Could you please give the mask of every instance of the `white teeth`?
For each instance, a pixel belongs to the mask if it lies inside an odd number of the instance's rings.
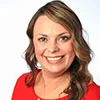
[[[49,60],[58,60],[62,58],[63,57],[57,57],[53,58],[46,58]]]

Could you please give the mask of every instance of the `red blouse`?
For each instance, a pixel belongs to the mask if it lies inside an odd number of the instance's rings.
[[[25,85],[25,81],[24,81],[27,74],[23,74],[23,75],[19,77],[14,88],[14,90],[12,96],[12,100],[45,100],[41,98],[36,95],[34,91],[33,87],[28,87]],[[93,82],[94,83],[90,84],[87,88],[87,91],[85,95],[82,100],[100,100],[100,87],[98,86]],[[67,96],[57,99],[54,100],[67,100],[68,98],[68,96]]]

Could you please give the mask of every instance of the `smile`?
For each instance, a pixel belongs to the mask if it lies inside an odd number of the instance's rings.
[[[49,57],[46,59],[50,60],[54,60],[55,61],[61,59],[63,57],[50,57],[49,59]]]
[[[59,57],[55,56],[57,57],[46,57],[48,63],[53,64],[57,64],[61,62],[63,57],[65,56],[57,56]]]

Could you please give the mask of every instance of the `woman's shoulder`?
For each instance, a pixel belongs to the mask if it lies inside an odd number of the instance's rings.
[[[30,72],[26,72],[28,73],[24,73],[22,74],[18,77],[17,82],[23,82],[25,78],[29,73],[30,75]]]
[[[31,76],[31,72],[26,72],[28,73],[24,73],[21,75],[20,76],[17,80],[12,94],[12,100],[28,100],[25,98],[29,97],[32,97],[33,99],[33,91],[32,87],[29,87],[27,86],[25,81],[27,81],[27,78],[28,80]],[[33,74],[38,74],[39,71],[38,70],[34,72],[36,73]]]
[[[88,88],[95,88],[100,89],[100,88],[99,84],[98,86],[94,81],[92,82],[88,85]]]
[[[24,74],[20,75],[16,81],[15,88],[14,86],[14,91],[18,90],[22,90],[22,88],[26,86],[25,81],[26,76],[31,73],[29,72],[25,73],[22,73]]]
[[[92,84],[87,85],[87,91],[84,97],[86,100],[99,100],[100,98],[100,86],[99,86],[94,82],[90,83]]]
[[[22,85],[26,85],[25,82],[26,82],[30,79],[31,75],[31,72],[26,72],[28,73],[22,73],[24,74],[20,75],[16,82],[16,86],[17,84],[20,85],[18,84]],[[35,78],[40,70],[36,70],[34,73],[34,78]]]
[[[27,76],[31,73],[29,72],[25,73],[24,73],[20,75],[16,81],[16,85],[19,85],[20,82],[20,85],[25,84],[25,80],[26,76]]]
[[[24,90],[25,92],[25,88],[23,91],[23,88],[27,86],[25,86],[25,80],[24,82],[26,75],[29,73],[25,73],[21,75],[20,76],[17,80],[13,90],[12,96],[12,100],[19,100],[17,99],[21,100],[18,98],[20,98],[23,92]]]
[[[87,92],[97,92],[95,93],[99,92],[100,95],[100,86],[98,85],[93,81],[92,83],[87,86]]]

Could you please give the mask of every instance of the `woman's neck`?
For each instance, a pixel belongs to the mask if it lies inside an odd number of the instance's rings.
[[[45,97],[44,96],[47,98],[52,98],[50,97],[54,98],[57,98],[58,97],[60,93],[62,93],[64,89],[68,87],[70,78],[69,75],[69,74],[70,73],[66,72],[58,76],[47,75],[45,72],[41,71],[39,74],[38,79],[39,79],[38,83],[39,81],[39,85],[42,90],[41,93],[42,91],[41,96]]]
[[[57,85],[60,85],[65,82],[66,84],[68,82],[70,77],[69,78],[69,73],[67,72],[65,72],[61,74],[57,75],[55,73],[55,76],[52,72],[51,75],[49,72],[49,74],[42,71],[41,72],[41,77],[42,81],[44,84],[44,85],[48,87],[50,85],[51,87],[51,85],[55,87],[57,87]]]

